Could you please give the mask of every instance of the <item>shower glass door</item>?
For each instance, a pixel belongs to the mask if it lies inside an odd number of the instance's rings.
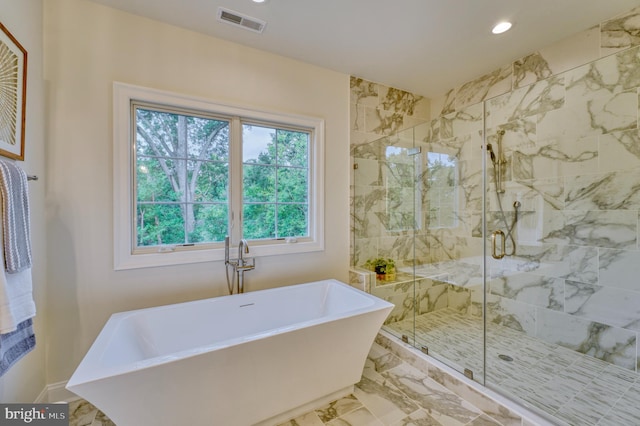
[[[457,112],[440,116],[419,132],[419,143],[422,147],[422,175],[419,180],[422,189],[420,200],[421,211],[416,213],[420,220],[416,235],[416,292],[418,300],[416,318],[416,343],[425,352],[476,381],[483,383],[484,372],[483,283],[483,230],[482,225],[483,193],[482,151],[483,109],[480,103]]]
[[[353,265],[361,270],[370,270],[370,293],[394,303],[395,307],[384,325],[386,330],[482,384],[484,375],[483,287],[482,190],[482,104],[464,110],[460,115],[445,116],[354,149]],[[393,263],[395,271],[393,275],[376,273],[376,263]]]
[[[352,233],[354,237],[352,265],[362,274],[366,274],[369,291],[374,295],[393,303],[395,307],[387,319],[383,328],[410,344],[415,344],[415,316],[416,296],[414,268],[415,250],[415,238],[417,222],[415,205],[419,195],[416,177],[419,173],[420,149],[415,145],[414,129],[407,130],[354,148],[352,153],[354,163]]]
[[[486,385],[569,424],[639,424],[640,412],[635,408],[640,394],[639,378],[640,286],[639,282],[640,140],[638,129],[638,103],[640,47],[633,47],[540,80],[485,101],[487,142],[492,146],[486,153],[486,204],[487,252],[492,252],[492,234],[497,242],[496,256],[487,256],[486,313],[487,344],[486,353]]]

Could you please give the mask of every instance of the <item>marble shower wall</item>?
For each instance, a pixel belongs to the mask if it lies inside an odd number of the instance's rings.
[[[474,140],[482,131],[482,107],[484,103],[488,142],[496,146],[497,131],[504,130],[503,146],[507,162],[505,194],[500,196],[509,222],[513,216],[513,201],[521,201],[520,218],[516,227],[517,251],[515,256],[501,261],[489,260],[487,317],[494,323],[512,327],[549,342],[555,343],[635,371],[640,371],[640,278],[639,220],[640,216],[640,135],[638,126],[640,86],[639,8],[589,30],[520,59],[487,75],[452,90],[431,104],[435,117],[432,121],[431,143],[454,145],[465,138]],[[480,144],[473,140],[471,155],[466,155],[460,178],[462,193],[459,214],[468,220],[471,231],[462,241],[481,239],[481,223],[478,215],[482,205]],[[488,161],[487,230],[505,229],[493,189],[492,168]]]
[[[407,151],[413,144],[415,129],[426,128],[430,117],[430,105],[428,99],[408,92],[353,77],[351,81],[351,161],[358,167],[351,176],[351,265],[362,266],[368,259],[377,257],[394,258],[401,267],[405,260],[413,258],[413,239],[411,230],[414,226],[413,203],[414,178],[416,171],[413,157]]]
[[[505,130],[503,141],[507,159],[505,193],[501,198],[508,222],[513,216],[511,205],[517,200],[522,204],[516,230],[517,256],[488,262],[488,319],[640,373],[640,232],[640,135],[638,127],[640,75],[640,8],[550,46],[546,47],[452,90],[439,99],[429,99],[353,77],[351,81],[351,153],[359,168],[352,176],[352,265],[361,265],[370,257],[382,256],[412,262],[414,253],[418,264],[462,263],[482,253],[482,130],[486,124],[487,140],[496,146],[497,131]],[[457,171],[451,185],[439,190],[455,197],[454,221],[447,226],[431,226],[435,219],[429,213],[433,204],[429,176],[403,149],[416,143],[424,153],[433,152],[454,157]],[[481,287],[459,286],[447,279],[448,286],[431,286],[439,291],[434,308],[451,307],[471,315],[480,313]],[[505,229],[499,210],[489,161],[487,172],[487,230]],[[418,203],[416,239],[404,224],[408,210],[399,193]],[[411,192],[399,177],[412,172],[419,176],[417,190]],[[401,299],[406,311],[417,303]],[[384,185],[395,181],[394,192]],[[402,287],[397,297],[408,297]],[[388,144],[399,149],[387,151]]]
[[[384,136],[394,135],[402,130],[411,128],[417,125],[428,121],[431,117],[430,104],[429,100],[425,97],[395,88],[372,82],[355,77],[351,77],[350,81],[351,123],[351,138],[350,143],[352,147],[375,141]]]

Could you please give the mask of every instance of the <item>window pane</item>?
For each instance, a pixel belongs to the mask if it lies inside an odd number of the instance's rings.
[[[224,161],[228,161],[229,121],[220,120],[136,107],[136,150],[138,155],[187,158],[186,157]]]
[[[227,216],[222,216],[228,209],[225,204],[224,209],[210,207],[205,210],[195,202],[215,203],[228,201],[229,173],[229,121],[220,119],[204,117],[184,111],[167,111],[162,107],[154,108],[135,105],[136,121],[136,176],[138,208],[137,245],[142,246],[220,241],[219,234],[227,232]],[[216,222],[206,225],[203,221],[213,214]],[[167,201],[174,201],[178,204],[161,204]]]
[[[292,236],[307,236],[308,231],[309,169],[309,148],[310,132],[295,131],[243,124],[243,187],[245,238],[282,238]],[[293,206],[288,203],[301,204]]]
[[[427,158],[427,165],[429,176],[429,182],[432,187],[440,187],[445,186],[450,187],[455,186],[456,176],[457,161],[455,157],[451,157],[446,154],[429,152]]]
[[[136,108],[136,149],[137,155],[158,156],[166,157],[171,155],[175,149],[174,141],[177,141],[177,133],[178,115],[170,113],[150,110],[141,108]]]
[[[147,246],[167,244],[181,244],[185,242],[184,226],[183,215],[180,206],[175,204],[139,204],[137,208],[137,226],[138,246]]]
[[[196,174],[196,184],[193,192],[194,199],[189,201],[198,202],[213,202],[226,201],[228,198],[228,188],[229,182],[228,167],[228,163],[224,163],[197,161],[189,161],[189,180],[193,179],[194,174]]]
[[[243,165],[243,198],[245,202],[276,202],[275,190],[276,174],[276,168],[272,166],[252,165]]]
[[[458,163],[456,158],[445,153],[427,152],[427,170],[429,190],[429,227],[434,228],[452,228],[457,226],[457,218],[455,213],[457,210],[457,187],[456,180]]]
[[[278,226],[277,237],[298,237],[307,236],[308,234],[307,226],[308,222],[307,210],[308,208],[306,204],[293,204],[289,205],[278,205]]]
[[[271,164],[275,164],[275,149],[274,142],[276,130],[272,128],[258,126],[247,124],[243,124],[243,133],[242,137],[243,151],[243,163]]]
[[[307,168],[308,162],[308,151],[309,133],[305,132],[288,131],[284,130],[277,130],[277,161],[278,165],[302,167]]]
[[[214,241],[218,242],[223,241],[228,232],[227,226],[228,210],[227,204],[196,204],[194,208],[195,224],[194,229],[189,235],[189,241],[193,243]]]
[[[291,168],[279,168],[277,177],[278,185],[278,191],[277,198],[278,202],[293,202],[306,203],[308,195],[307,170],[305,169]]]
[[[415,221],[414,220],[415,215],[414,208],[414,188],[390,187],[386,193],[386,217],[387,221],[385,227],[387,231],[393,231],[410,230],[414,228]]]
[[[249,204],[244,206],[243,225],[243,237],[249,239],[261,239],[274,238],[276,237],[275,228],[275,204]]]
[[[188,117],[188,157],[203,160],[224,161],[228,161],[229,133],[229,122],[195,117]]]
[[[160,159],[145,157],[139,157],[137,163],[137,171],[136,175],[137,183],[137,201],[179,201],[181,194],[177,194],[174,189],[168,176],[175,177],[177,173],[174,161],[169,159]]]

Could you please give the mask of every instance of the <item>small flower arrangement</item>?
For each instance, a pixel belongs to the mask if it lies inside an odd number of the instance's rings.
[[[376,272],[376,278],[381,281],[390,281],[395,280],[396,276],[396,272],[395,263],[393,259],[387,258],[373,258],[375,259],[370,259],[365,263],[365,267],[370,270]]]

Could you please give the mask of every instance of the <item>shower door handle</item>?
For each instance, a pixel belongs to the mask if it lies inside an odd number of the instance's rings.
[[[506,245],[506,240],[504,232],[499,230],[493,232],[491,236],[492,244],[492,257],[495,259],[501,259],[505,257]],[[499,236],[501,240],[501,251],[499,255],[497,252],[497,240]]]

